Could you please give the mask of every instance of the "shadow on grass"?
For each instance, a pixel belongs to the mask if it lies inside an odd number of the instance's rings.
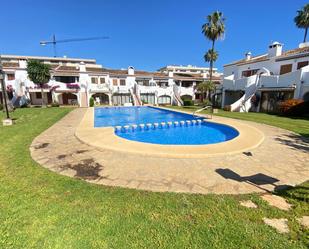
[[[275,193],[278,195],[283,196],[281,197],[292,199],[296,201],[302,201],[308,203],[309,203],[309,181],[307,181],[307,182],[300,185],[294,187],[290,186],[287,188],[282,190],[278,189],[275,189]]]

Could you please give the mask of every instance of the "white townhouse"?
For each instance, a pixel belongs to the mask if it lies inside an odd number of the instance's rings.
[[[160,70],[156,72],[149,72],[136,70],[132,67],[125,69],[118,70],[105,68],[98,64],[92,59],[63,58],[59,57],[22,56],[12,55],[1,55],[2,62],[5,73],[5,80],[7,87],[12,90],[14,96],[13,101],[17,102],[25,95],[33,105],[40,105],[42,97],[40,88],[28,79],[26,70],[27,64],[27,60],[32,59],[41,61],[51,66],[51,80],[44,87],[44,98],[49,104],[56,102],[62,105],[77,105],[81,107],[85,107],[89,106],[89,101],[92,96],[97,104],[108,105],[123,105],[127,104],[138,105],[146,104],[161,105],[182,105],[184,97],[185,99],[199,100],[200,96],[195,87],[201,82],[209,79],[209,69],[194,67],[194,71],[190,71],[192,66],[185,72],[172,71],[168,70]],[[214,74],[214,79],[218,86],[221,82],[221,75],[216,71]]]
[[[309,102],[309,43],[301,43],[298,48],[285,51],[282,50],[283,45],[278,42],[273,42],[268,48],[267,53],[253,57],[250,52],[246,53],[243,59],[224,65],[224,75],[222,87],[223,89],[223,97],[222,106],[233,111],[247,112],[248,111],[276,112],[280,102],[291,98],[302,99]]]

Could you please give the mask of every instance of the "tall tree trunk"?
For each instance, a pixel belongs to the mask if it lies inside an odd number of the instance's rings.
[[[214,61],[213,63],[213,58],[211,58],[210,63],[210,81],[212,84],[213,69],[213,65]],[[214,52],[215,42],[215,40],[212,40],[212,52]],[[211,100],[211,92],[209,89],[209,91],[208,98],[210,102]]]
[[[304,42],[303,40],[304,44],[306,41],[308,29],[307,27],[305,30],[304,38]]]
[[[41,95],[42,107],[44,107],[44,102],[43,89],[43,85],[41,85]]]

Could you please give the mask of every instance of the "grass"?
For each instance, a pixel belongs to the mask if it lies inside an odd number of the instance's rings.
[[[309,233],[297,223],[296,218],[309,213],[308,200],[309,181],[298,187],[282,193],[294,206],[292,210],[287,212],[270,207],[259,198],[257,194],[236,196],[222,195],[198,195],[167,193],[156,193],[95,185],[79,180],[59,175],[43,168],[31,159],[28,148],[34,138],[71,110],[63,108],[34,108],[30,109],[19,109],[12,114],[17,123],[11,127],[0,127],[0,248],[8,249],[13,248],[62,248],[164,248],[302,248],[306,248],[309,242]],[[262,222],[262,217],[277,218],[288,218],[291,231],[288,235],[280,234]],[[238,202],[243,199],[250,199],[259,205],[259,209],[249,209],[239,206]]]
[[[231,112],[220,110],[216,115],[225,117],[238,119],[257,122],[278,127],[292,131],[301,135],[305,137],[309,137],[309,118],[301,117],[292,117],[294,118],[279,116],[279,115],[263,113],[256,113],[252,112],[246,113],[235,112]],[[189,107],[184,107],[172,106],[168,108],[170,108],[189,112],[191,113],[196,110],[200,108],[195,106]],[[208,109],[207,111],[203,111],[200,113],[205,114],[209,113]]]

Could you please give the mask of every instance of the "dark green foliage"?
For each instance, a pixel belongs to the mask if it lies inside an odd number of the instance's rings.
[[[94,98],[92,96],[89,100],[89,106],[92,107],[94,106]]]
[[[59,107],[60,106],[58,102],[53,102],[51,105],[51,107]]]
[[[41,86],[49,82],[51,76],[50,75],[50,66],[47,64],[45,64],[37,60],[28,60],[27,65],[27,71],[29,79],[34,83],[39,85]]]
[[[183,105],[186,106],[193,106],[194,104],[194,102],[192,100],[186,99],[184,100],[183,101]]]
[[[294,19],[294,21],[297,27],[300,28],[305,29],[305,32],[303,42],[306,42],[307,34],[309,26],[309,4],[306,4],[301,10],[297,11],[297,15]]]
[[[27,71],[29,79],[35,84],[39,85],[41,89],[42,101],[42,107],[44,104],[44,98],[43,89],[43,85],[48,83],[51,77],[50,72],[50,65],[49,65],[37,60],[28,60],[27,63]]]

